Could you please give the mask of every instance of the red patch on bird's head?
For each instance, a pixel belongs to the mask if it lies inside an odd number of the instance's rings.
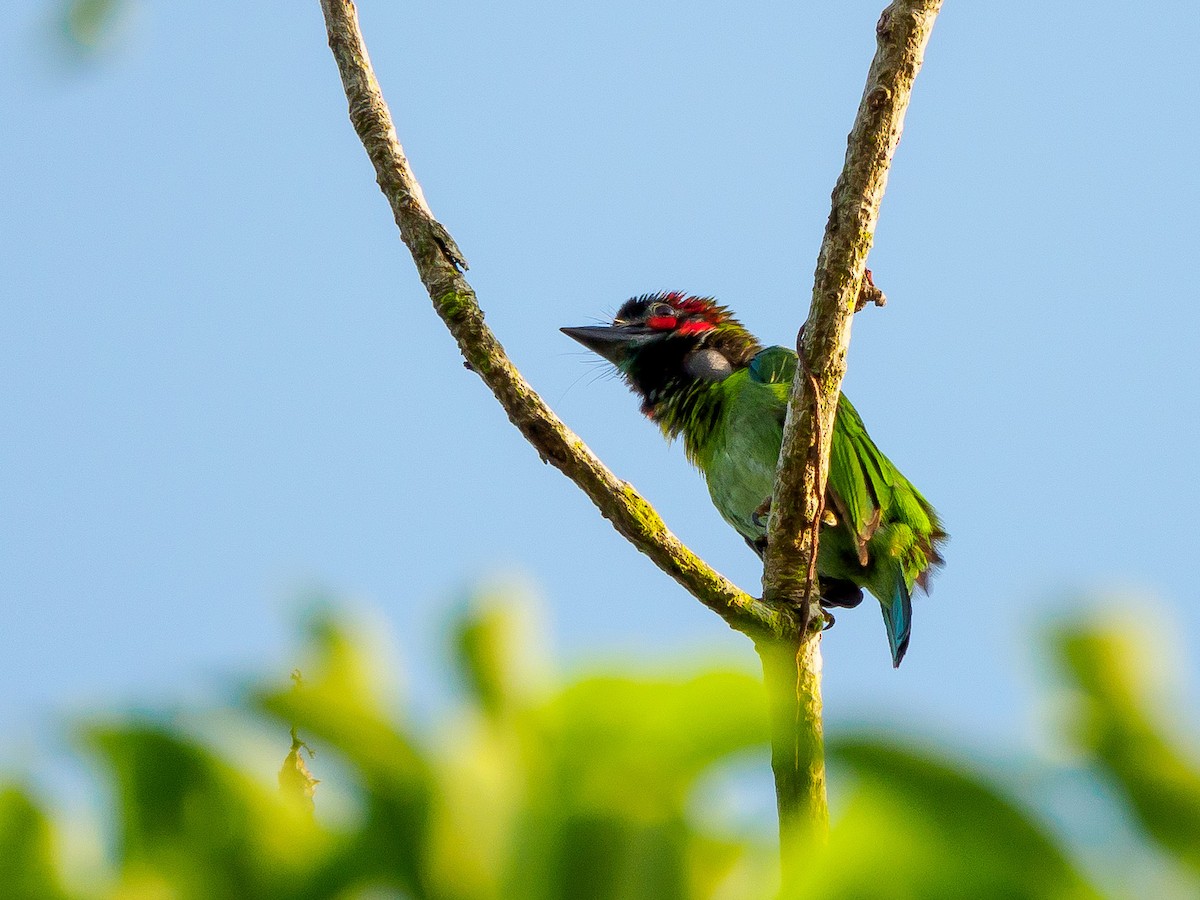
[[[644,295],[632,298],[623,305],[614,318],[614,322],[620,324],[640,324],[656,331],[669,332],[682,336],[697,336],[716,329],[730,320],[728,310],[718,304],[711,298],[689,295],[676,291]]]
[[[672,295],[674,305],[682,311],[691,314],[700,314],[707,315],[715,312],[715,304],[710,300],[694,296],[686,298],[679,294]]]

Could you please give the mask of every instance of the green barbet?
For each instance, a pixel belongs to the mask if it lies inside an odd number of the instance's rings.
[[[615,365],[632,390],[642,399],[642,410],[669,438],[682,437],[687,457],[703,472],[715,507],[761,557],[765,551],[769,505],[791,383],[797,368],[797,353],[783,347],[764,348],[727,309],[707,298],[660,292],[631,299],[621,307],[611,325],[562,328],[563,332]],[[933,507],[873,443],[853,405],[842,395],[835,415],[825,513],[820,537],[817,569],[823,607],[854,607],[861,601],[864,587],[881,603],[894,666],[899,666],[909,644],[914,585],[927,590],[931,570],[942,563],[940,548],[947,536]]]

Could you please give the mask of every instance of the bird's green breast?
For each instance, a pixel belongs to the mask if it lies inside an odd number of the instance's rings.
[[[937,546],[946,538],[932,507],[874,444],[850,402],[843,396],[839,400],[831,444],[830,478],[826,500],[827,523],[822,529],[818,565],[821,576],[853,581],[887,603],[900,576],[908,589],[941,559]],[[659,420],[668,434],[682,434],[689,457],[704,473],[712,500],[721,516],[754,546],[767,536],[765,502],[772,494],[795,356],[783,348],[767,348],[748,367],[736,370],[722,381],[693,386],[671,406],[672,417]]]
[[[743,368],[709,389],[719,397],[718,412],[707,440],[697,445],[694,460],[705,475],[712,500],[723,517],[748,540],[754,541],[765,535],[765,528],[754,521],[755,514],[770,495],[782,439],[783,416],[786,409],[787,384],[764,384],[753,379],[747,369]]]

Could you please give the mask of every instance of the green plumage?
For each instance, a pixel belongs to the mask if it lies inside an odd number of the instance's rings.
[[[713,502],[721,514],[760,554],[766,542],[767,502],[772,489],[790,388],[798,364],[795,352],[782,347],[763,348],[726,310],[705,299],[663,293],[628,302],[608,329],[567,329],[568,333],[615,363],[635,391],[643,397],[643,409],[669,437],[681,436],[688,456],[704,474]],[[933,508],[871,440],[857,411],[843,395],[836,412],[826,499],[826,521],[821,530],[817,569],[823,583],[850,582],[867,590],[881,602],[895,666],[906,652],[911,622],[911,594],[915,586],[926,587],[931,568],[941,563],[939,546],[947,537]]]
[[[822,576],[851,581],[867,589],[882,602],[890,602],[899,577],[909,592],[933,563],[941,561],[933,545],[944,536],[933,508],[871,440],[859,415],[844,395],[839,402],[832,439],[826,506],[833,520],[822,528],[817,570]],[[690,453],[705,475],[714,504],[726,520],[753,545],[766,538],[766,520],[760,511],[772,488],[791,382],[796,368],[796,353],[776,346],[760,352],[749,365],[708,389],[721,396],[722,413],[706,441]]]

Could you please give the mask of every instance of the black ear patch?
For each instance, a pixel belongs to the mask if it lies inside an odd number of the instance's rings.
[[[729,360],[721,353],[715,349],[707,348],[698,350],[688,355],[684,362],[685,369],[688,374],[703,381],[716,382],[722,381],[732,373],[733,367]]]

